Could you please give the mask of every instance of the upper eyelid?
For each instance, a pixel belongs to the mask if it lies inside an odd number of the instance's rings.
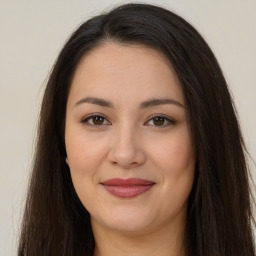
[[[174,121],[174,119],[167,115],[163,114],[154,114],[150,116],[149,115],[148,120],[150,120],[155,117],[162,117],[171,121]]]
[[[172,118],[168,117],[164,115],[155,115],[153,116],[144,123],[144,125],[149,126],[153,126],[151,127],[159,129],[163,128],[168,127],[168,126],[176,124],[176,121]],[[168,124],[162,125],[147,125],[147,123],[151,121],[154,117],[163,117],[166,121],[167,119]]]
[[[153,114],[153,116],[152,114],[144,124],[148,123],[149,121],[156,117],[162,117],[168,121],[169,122],[174,124],[175,122],[176,124],[176,120],[169,116],[164,114]]]
[[[92,114],[88,115],[84,117],[81,119],[81,123],[84,125],[93,127],[98,128],[99,128],[106,125],[111,125],[111,123],[104,115],[100,114]],[[99,116],[105,119],[108,123],[109,124],[105,124],[97,125],[89,124],[88,121],[92,118],[96,116]]]
[[[148,117],[147,121],[144,124],[144,125],[154,118],[155,117],[162,117],[164,118],[171,123],[175,123],[176,121],[172,118],[164,114],[160,114],[161,113],[157,114],[154,114]],[[111,124],[111,123],[108,118],[104,115],[100,113],[92,113],[94,114],[90,114],[82,118],[81,122],[85,122],[87,120],[96,116],[99,116],[103,118],[109,123]],[[100,124],[99,126],[101,126]]]
[[[84,115],[81,119],[82,121],[88,119],[92,118],[96,116],[99,116],[104,118],[109,121],[107,117],[104,115],[100,113],[92,113],[94,114],[89,114],[85,116]]]

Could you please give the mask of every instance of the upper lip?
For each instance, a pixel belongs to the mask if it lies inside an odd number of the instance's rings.
[[[156,184],[152,181],[146,180],[145,179],[135,178],[124,179],[120,178],[112,178],[114,179],[110,179],[103,182],[101,184],[109,186],[134,186],[139,185],[137,186],[147,185],[151,185]]]

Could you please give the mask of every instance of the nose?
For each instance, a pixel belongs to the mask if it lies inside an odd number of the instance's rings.
[[[143,143],[139,137],[134,128],[123,125],[123,127],[119,127],[117,130],[113,131],[113,136],[111,136],[110,149],[108,156],[108,161],[112,163],[113,165],[117,165],[125,169],[133,168],[134,167],[139,166],[145,163],[146,159],[146,155],[143,149]]]

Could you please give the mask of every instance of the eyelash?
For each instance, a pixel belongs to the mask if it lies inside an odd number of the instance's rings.
[[[82,119],[81,123],[85,124],[83,125],[91,126],[97,128],[99,128],[105,125],[107,125],[111,124],[107,119],[107,118],[100,114],[92,114],[94,115],[90,115]],[[149,121],[153,121],[154,118],[160,118],[164,119],[164,123],[166,124],[160,125],[146,125],[149,126],[153,126],[157,128],[163,128],[172,125],[174,125],[176,122],[172,119],[171,118],[161,114],[156,114],[150,117],[150,118],[146,123],[150,122]],[[107,121],[109,123],[105,124],[98,124],[100,125],[94,124],[89,124],[89,120],[92,120],[94,118],[98,118],[96,117],[103,118],[104,120],[103,122]],[[166,123],[167,121],[167,125]]]
[[[154,118],[159,118],[164,119],[164,123],[166,124],[161,125],[157,126],[159,125],[151,125],[154,126],[157,128],[162,128],[173,125],[176,123],[174,120],[169,117],[165,116],[167,115],[160,114],[156,114],[150,117],[150,118],[146,123],[150,122],[149,121],[153,121]]]
[[[96,125],[94,124],[88,124],[88,122],[89,120],[94,118],[99,117],[104,119],[104,123],[106,119],[107,120],[107,118],[106,118],[102,115],[98,114],[92,114],[94,115],[90,115],[84,118],[83,118],[81,122],[86,125],[89,126],[99,127],[107,124]],[[111,122],[107,121],[108,123],[109,125],[110,123]]]

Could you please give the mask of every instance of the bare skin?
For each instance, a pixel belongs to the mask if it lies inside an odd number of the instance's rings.
[[[187,200],[191,190],[194,178],[195,156],[187,121],[185,104],[182,90],[173,68],[165,57],[160,52],[142,45],[124,45],[112,42],[106,42],[86,55],[79,64],[72,82],[67,104],[65,135],[65,140],[67,152],[67,162],[69,166],[74,187],[81,201],[91,216],[91,222],[96,244],[94,256],[144,256],[183,256],[183,248],[182,239],[186,222],[187,206]],[[152,182],[150,189],[136,196],[125,198],[121,198],[110,193],[106,189],[104,181],[115,178],[126,179],[133,178],[146,180]]]
[[[96,242],[96,248],[94,252],[94,256],[109,256],[113,255],[128,256],[157,256],[161,255],[165,256],[181,256],[185,255],[184,253],[182,241],[183,230],[177,220],[176,226],[170,227],[170,225],[166,225],[166,227],[163,227],[156,232],[138,235],[136,233],[132,233],[120,235],[120,233],[115,231],[111,232],[107,230],[99,228],[95,224],[93,225],[94,235]]]

